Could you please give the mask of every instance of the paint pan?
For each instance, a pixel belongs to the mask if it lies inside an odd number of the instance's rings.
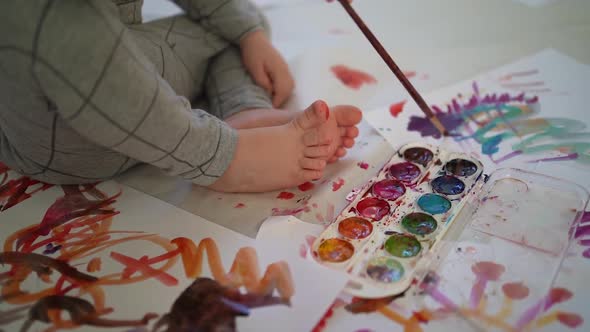
[[[420,307],[433,310],[443,309],[451,314],[448,319],[459,318],[470,325],[472,330],[488,330],[492,324],[514,331],[535,330],[541,315],[548,314],[548,309],[555,304],[566,300],[573,295],[560,284],[555,283],[566,255],[580,255],[570,250],[583,211],[587,209],[589,193],[579,185],[552,177],[516,169],[500,169],[491,174],[486,183],[480,182],[465,201],[463,207],[450,222],[452,226],[445,230],[442,240],[434,243],[431,250],[437,253],[419,262],[417,277],[423,295],[416,298]],[[445,173],[454,171],[447,167]],[[490,317],[486,321],[481,317]]]
[[[355,285],[345,289],[352,295],[367,298],[377,298],[401,293],[410,285],[417,271],[416,267],[423,258],[431,252],[431,248],[444,232],[448,225],[448,221],[459,208],[470,191],[481,178],[483,167],[481,163],[469,155],[442,150],[431,145],[420,143],[412,143],[401,147],[376,175],[315,241],[312,247],[313,257],[322,264],[342,271],[350,276]],[[440,187],[447,188],[448,184],[441,185],[436,182],[446,178],[459,182],[461,190],[440,193],[435,190]]]

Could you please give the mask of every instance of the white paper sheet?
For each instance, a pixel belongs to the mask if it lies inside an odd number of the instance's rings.
[[[549,49],[471,79],[425,95],[427,103],[438,106],[444,113],[448,113],[447,107],[454,97],[461,105],[465,105],[474,93],[474,82],[479,90],[480,98],[493,94],[499,95],[506,93],[515,98],[524,91],[527,100],[538,96],[538,103],[530,103],[527,111],[507,121],[500,118],[493,113],[489,113],[495,122],[494,129],[489,131],[478,141],[472,136],[465,139],[446,138],[442,140],[435,139],[422,129],[416,130],[416,120],[427,122],[424,115],[412,100],[408,101],[397,118],[393,118],[387,108],[381,108],[365,115],[365,119],[376,128],[392,146],[397,147],[411,141],[425,141],[473,153],[483,162],[488,173],[499,167],[516,167],[544,173],[571,180],[586,186],[590,186],[590,179],[585,175],[590,169],[590,132],[588,128],[590,121],[587,112],[587,88],[590,84],[590,67],[582,64],[552,49]],[[456,129],[461,136],[467,137],[490,124],[490,118],[467,118],[463,123],[469,124],[468,129],[464,126]],[[493,136],[501,137],[497,152],[491,153],[481,142],[491,142]],[[459,114],[467,116],[464,106]],[[516,106],[524,104],[515,101]],[[441,119],[446,115],[438,115]],[[461,116],[455,117],[461,121]]]
[[[273,326],[287,326],[293,331],[310,330],[345,284],[345,276],[298,257],[299,245],[306,240],[298,235],[316,232],[318,226],[295,222],[291,219],[275,221],[273,228],[267,228],[257,241],[193,215],[127,187],[123,187],[113,182],[99,184],[99,189],[108,195],[113,195],[121,189],[122,193],[111,206],[121,213],[112,217],[108,237],[91,246],[97,251],[85,257],[75,258],[68,263],[80,271],[98,277],[113,273],[121,273],[126,268],[112,255],[123,255],[138,261],[144,255],[150,259],[175,249],[176,245],[170,245],[170,240],[179,237],[187,237],[197,246],[206,237],[212,238],[219,248],[223,269],[228,272],[239,249],[248,246],[255,248],[258,255],[260,278],[271,263],[286,260],[291,273],[296,291],[291,299],[291,307],[277,306],[252,309],[249,317],[238,319],[238,330],[243,331],[274,331]],[[192,279],[186,277],[180,255],[176,255],[170,269],[156,275],[162,278],[152,277],[144,281],[123,285],[99,285],[104,292],[105,307],[113,307],[113,312],[102,317],[111,319],[138,319],[150,311],[161,315],[169,311],[173,302],[186,287],[191,284]],[[4,250],[15,248],[4,243],[11,234],[29,225],[38,224],[55,201],[65,195],[61,187],[54,187],[44,192],[40,192],[18,205],[0,213],[0,240],[5,245]],[[29,275],[23,286],[24,291],[34,292],[44,289],[51,289],[62,274],[54,270],[48,284],[40,281],[34,274]],[[150,234],[155,236],[124,241],[113,246],[103,247],[108,241],[133,236],[146,236]],[[86,272],[87,263],[92,259],[101,259],[100,271]],[[19,330],[22,320],[0,328],[8,331]],[[70,234],[88,227],[99,227],[100,223],[89,222],[89,226],[72,227]],[[206,258],[203,263],[202,276],[212,276]],[[19,306],[0,301],[1,311],[13,309]],[[299,232],[283,232],[283,228],[292,230],[295,225],[303,226]],[[38,243],[55,233],[38,236],[32,243]],[[0,275],[10,270],[11,264],[0,266]],[[48,242],[31,252],[42,254]],[[64,252],[59,250],[54,254],[46,252],[46,256],[55,258]],[[72,289],[66,295],[79,296],[79,289]],[[55,215],[59,221],[59,209],[54,209],[46,215]],[[161,269],[163,262],[148,265],[154,269]],[[34,329],[48,325],[36,322]],[[80,330],[101,330],[84,326]],[[72,225],[77,221],[71,220],[62,226]],[[65,245],[53,240],[52,246]],[[25,301],[20,304],[31,304],[35,301]],[[162,244],[171,246],[163,251]],[[135,272],[132,277],[140,276],[141,272]],[[87,295],[81,295],[86,300],[92,299]],[[81,210],[71,209],[70,214]],[[71,243],[76,237],[64,242]]]

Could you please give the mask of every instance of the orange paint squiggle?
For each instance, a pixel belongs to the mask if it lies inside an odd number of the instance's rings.
[[[203,253],[207,251],[208,264],[214,279],[224,286],[234,288],[238,288],[244,286],[248,292],[256,294],[267,294],[272,293],[276,288],[282,298],[289,299],[294,293],[294,287],[292,277],[288,266],[286,262],[282,261],[274,263],[268,266],[262,278],[260,278],[260,273],[257,255],[255,249],[248,247],[243,248],[239,250],[228,273],[226,273],[223,267],[218,249],[213,239],[209,238],[202,239],[197,247],[191,239],[180,237],[172,240],[172,243],[177,245],[181,255],[186,276],[190,278],[195,278],[201,275],[203,262]]]

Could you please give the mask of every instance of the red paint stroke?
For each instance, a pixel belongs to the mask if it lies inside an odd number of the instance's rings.
[[[332,182],[332,190],[333,192],[337,191],[345,184],[345,180],[341,178],[336,179],[338,180]]]
[[[362,169],[367,170],[369,168],[369,164],[365,162],[360,162],[356,164],[358,165],[356,166],[358,166]]]
[[[233,207],[236,208],[244,208],[246,205],[243,203],[238,203]]]
[[[584,321],[582,317],[580,315],[573,313],[558,312],[557,315],[557,319],[563,324],[571,328],[576,328],[581,325]]]
[[[65,195],[57,199],[47,210],[41,222],[33,228],[19,237],[17,243],[17,247],[26,246],[30,246],[38,237],[47,235],[54,229],[78,218],[93,215],[98,215],[113,216],[119,213],[108,206],[113,204],[122,192],[116,194],[107,198],[102,197],[98,200],[89,200],[83,193],[77,185],[73,186],[65,185],[61,187]]]
[[[287,200],[292,199],[295,195],[294,193],[288,192],[280,192],[276,198],[279,199]]]
[[[160,270],[154,269],[150,265],[145,263],[145,261],[139,260],[133,258],[113,251],[110,255],[111,258],[120,263],[135,270],[141,271],[144,275],[155,278],[167,286],[174,286],[178,285],[178,280],[169,274]]]
[[[502,286],[502,290],[505,296],[513,300],[518,300],[526,298],[529,294],[529,288],[521,282],[515,282],[513,283],[507,283]]]
[[[326,311],[322,317],[318,322],[311,332],[320,332],[322,331],[326,328],[327,322],[333,315],[334,314],[334,310],[347,304],[339,298],[337,298]]]
[[[20,203],[31,197],[36,193],[40,191],[44,191],[54,186],[52,185],[43,183],[39,181],[30,179],[30,178],[23,176],[16,179],[9,180],[8,182],[4,183],[4,181],[7,176],[8,168],[4,165],[0,165],[0,174],[4,174],[4,178],[0,187],[0,201],[2,201],[2,205],[0,207],[0,211],[3,211]],[[41,185],[29,192],[26,191],[36,185]]]
[[[390,113],[393,117],[397,117],[403,110],[406,100],[403,101],[398,103],[396,103],[391,105],[389,109]]]
[[[336,65],[331,67],[331,70],[334,74],[343,84],[352,89],[359,90],[363,84],[373,84],[377,82],[375,78],[369,74],[358,70],[353,69],[343,65]]]
[[[314,188],[316,186],[311,182],[306,182],[298,186],[298,189],[303,192],[309,191],[310,190]]]

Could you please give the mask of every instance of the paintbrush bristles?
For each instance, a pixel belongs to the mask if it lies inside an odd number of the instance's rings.
[[[436,116],[430,109],[428,105],[393,60],[388,53],[366,25],[350,4],[348,0],[339,0],[340,3],[349,15],[357,25],[368,40],[393,73],[402,84],[419,107],[431,122],[442,135],[447,136],[448,132]]]

